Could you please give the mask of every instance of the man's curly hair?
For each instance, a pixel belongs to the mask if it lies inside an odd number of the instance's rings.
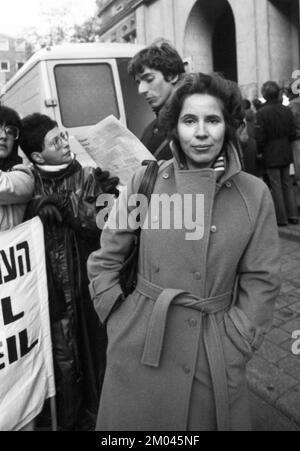
[[[243,121],[245,116],[242,101],[242,96],[239,87],[235,82],[226,79],[217,73],[213,73],[209,75],[202,73],[186,74],[181,80],[171,97],[165,109],[161,119],[163,124],[171,139],[178,141],[176,132],[179,116],[186,98],[194,94],[207,94],[221,100],[226,127],[225,143],[231,141],[236,142],[236,131]]]
[[[148,47],[142,50],[133,57],[129,64],[128,69],[129,74],[133,79],[138,75],[143,73],[146,67],[159,71],[162,73],[166,81],[175,76],[185,73],[184,64],[179,54],[175,48],[171,46],[171,44],[166,41],[157,41]]]

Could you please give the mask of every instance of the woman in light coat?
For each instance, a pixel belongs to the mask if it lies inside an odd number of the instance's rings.
[[[155,194],[179,195],[184,202],[184,212],[177,200],[171,209],[175,219],[170,221],[170,227],[160,228],[161,218],[151,203],[148,220],[141,233],[137,286],[134,292],[125,300],[120,285],[119,273],[134,238],[134,231],[129,227],[119,230],[114,226],[117,215],[123,222],[132,209],[127,202],[131,194],[137,192],[145,169],[141,169],[135,176],[113,210],[102,234],[101,249],[91,255],[88,264],[91,294],[100,320],[107,323],[108,338],[107,367],[99,409],[97,429],[104,431],[177,431],[250,430],[245,368],[254,351],[258,348],[271,325],[274,303],[278,293],[279,253],[278,235],[273,203],[268,189],[263,182],[242,171],[237,152],[233,145],[236,119],[240,119],[241,99],[237,86],[216,75],[191,74],[186,76],[172,97],[165,123],[172,135],[173,160],[161,164],[154,191]],[[180,219],[188,217],[192,205],[194,231],[187,221],[179,228]]]
[[[21,122],[17,112],[5,106],[0,106],[0,232],[14,227],[23,221],[26,204],[32,197],[34,182],[33,176],[31,172],[26,166],[22,164],[22,160],[18,155],[18,145],[21,126]]]

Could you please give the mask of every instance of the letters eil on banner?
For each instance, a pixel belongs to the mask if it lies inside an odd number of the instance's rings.
[[[49,315],[46,270],[45,262],[43,226],[37,217],[11,230],[0,233],[0,431],[19,430],[28,424],[41,412],[44,400],[55,395]]]

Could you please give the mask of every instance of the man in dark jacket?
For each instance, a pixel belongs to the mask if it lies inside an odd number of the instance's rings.
[[[47,116],[36,113],[24,118],[20,145],[27,157],[33,162],[35,182],[34,197],[28,206],[27,217],[40,216],[44,226],[50,316],[57,401],[58,423],[61,430],[89,430],[94,428],[99,399],[100,383],[100,373],[104,373],[106,344],[106,332],[100,326],[89,296],[86,263],[89,254],[96,249],[100,233],[96,225],[96,199],[102,192],[115,194],[119,178],[111,178],[107,172],[89,167],[83,168],[74,158],[70,150],[67,134],[60,132],[56,122]]]
[[[295,129],[292,112],[286,107],[281,104],[279,99],[280,89],[278,85],[272,81],[267,81],[262,88],[262,95],[266,100],[266,104],[257,112],[256,121],[256,137],[258,148],[258,153],[263,155],[264,162],[269,179],[270,186],[275,206],[278,225],[283,226],[289,223],[298,224],[298,218],[295,198],[292,185],[292,181],[289,173],[290,165],[293,161],[291,142],[295,134]]]
[[[162,109],[170,97],[180,77],[185,71],[183,62],[177,51],[167,42],[162,42],[157,44],[153,44],[139,52],[131,61],[129,65],[129,73],[135,80],[138,86],[139,94],[144,96],[146,101],[149,103],[157,117],[145,130],[141,140],[151,153],[159,160],[168,160],[172,158],[171,150],[163,127],[160,123],[159,115]]]

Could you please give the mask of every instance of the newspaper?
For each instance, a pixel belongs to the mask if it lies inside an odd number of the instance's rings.
[[[87,131],[76,135],[76,138],[92,159],[96,162],[97,166],[109,171],[114,175],[119,176],[121,185],[126,185],[144,160],[155,160],[154,156],[146,148],[138,139],[135,135],[122,125],[120,121],[111,115],[106,118],[94,126],[89,128]]]

